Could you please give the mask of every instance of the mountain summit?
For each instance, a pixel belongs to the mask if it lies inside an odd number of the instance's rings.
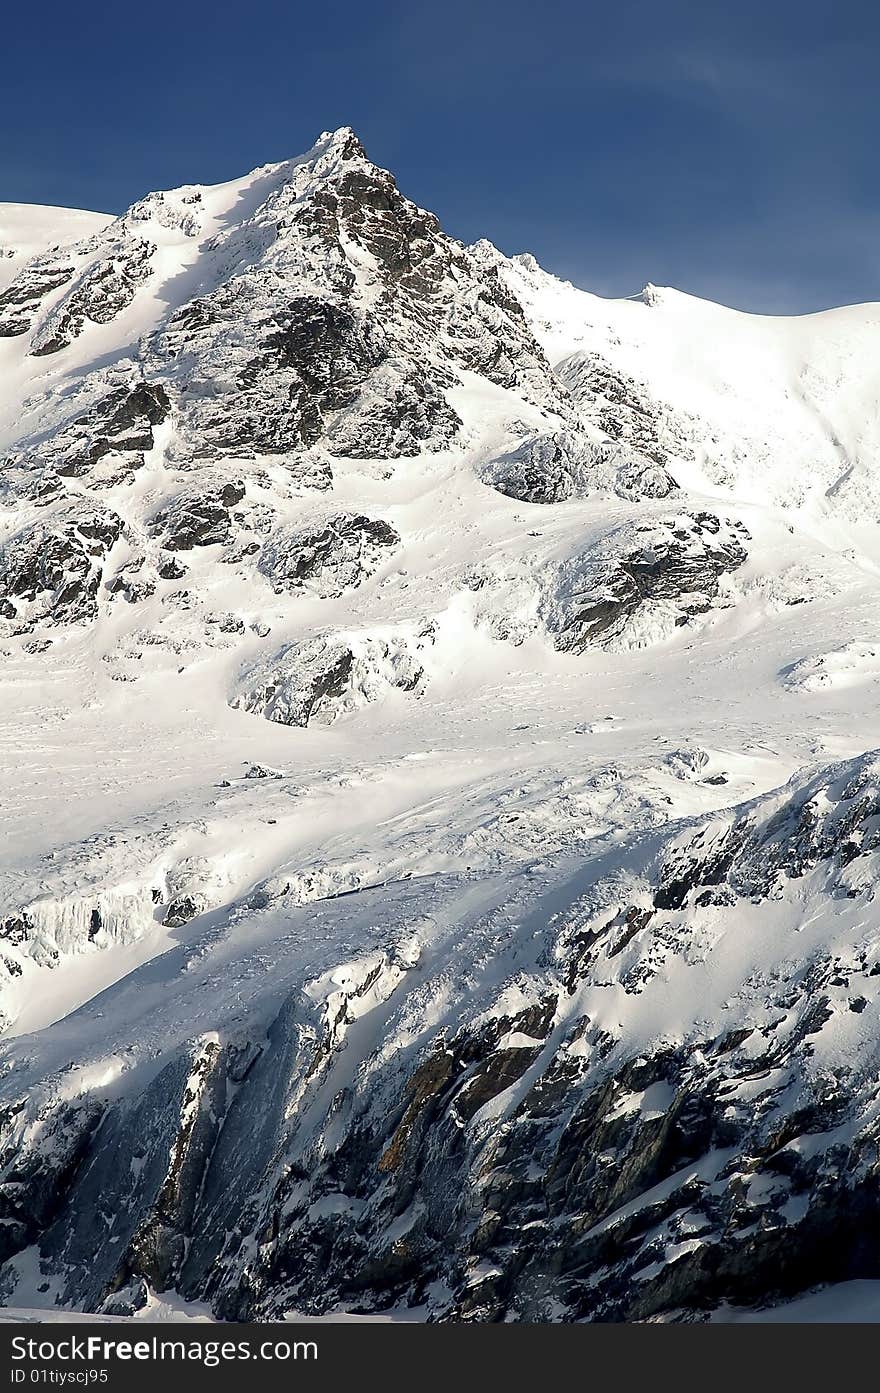
[[[150,193],[118,218],[0,206],[0,606],[6,839],[0,863],[0,1294],[10,1306],[130,1314],[170,1291],[230,1319],[410,1307],[427,1319],[559,1321],[720,1318],[824,1284],[880,1276],[870,1235],[878,1201],[877,993],[880,980],[877,584],[880,573],[880,309],[865,305],[792,320],[749,316],[651,285],[633,300],[603,301],[482,240],[466,248],[402,193],[347,128],[322,135],[308,154],[224,184]]]

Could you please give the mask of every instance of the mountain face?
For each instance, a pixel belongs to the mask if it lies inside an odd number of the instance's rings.
[[[152,193],[119,218],[0,206],[0,627],[5,841],[0,858],[0,1296],[9,1305],[127,1314],[167,1291],[230,1319],[413,1307],[427,1320],[684,1320],[776,1303],[820,1284],[880,1278],[880,901],[880,635],[880,308],[866,305],[793,320],[747,316],[651,285],[633,301],[604,301],[548,276],[532,258],[455,242],[341,129],[303,156],[225,185]]]

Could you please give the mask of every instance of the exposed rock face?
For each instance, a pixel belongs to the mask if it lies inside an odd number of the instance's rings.
[[[251,221],[217,241],[214,255],[233,273],[177,311],[146,347],[150,376],[172,375],[178,387],[179,423],[170,454],[182,463],[193,457],[230,454],[240,458],[296,453],[325,439],[332,451],[349,457],[389,459],[447,446],[461,422],[445,396],[459,369],[467,368],[554,405],[564,397],[526,323],[522,311],[492,271],[482,269],[440,230],[437,220],[401,196],[391,176],[369,164],[356,142],[336,141],[322,156],[293,170],[289,181],[272,193]]]
[[[335,422],[328,441],[335,453],[344,457],[389,459],[418,455],[422,449],[440,449],[452,442],[461,424],[458,415],[448,402],[441,386],[423,370],[404,367],[389,361],[373,376],[370,401],[360,401]]]
[[[61,1223],[49,1229],[46,1240],[58,1262],[76,1264],[89,1250],[92,1256],[87,1304],[96,1305],[123,1283],[131,1267],[141,1275],[161,1282],[163,1272],[171,1273],[179,1264],[186,1245],[179,1223],[181,1202],[193,1204],[192,1180],[203,1171],[212,1137],[211,1113],[223,1114],[226,1083],[210,1067],[219,1050],[208,1043],[167,1067],[132,1112],[127,1110],[103,1119],[101,1152],[78,1170],[77,1182],[79,1222],[73,1231]],[[108,1226],[101,1196],[114,1169],[123,1166],[138,1177],[126,1205],[115,1210]],[[131,1127],[142,1133],[135,1154],[131,1146]],[[201,1085],[207,1075],[208,1091]],[[182,1128],[180,1119],[189,1114]]]
[[[485,481],[505,495],[520,501],[544,504],[560,502],[572,497],[578,489],[578,462],[573,459],[564,439],[557,436],[542,436],[527,440],[507,454],[492,462],[486,472]]]
[[[745,563],[748,534],[741,522],[730,523],[702,511],[610,534],[598,549],[566,563],[561,569],[556,596],[548,603],[547,624],[558,649],[579,653],[591,644],[610,645],[628,636],[638,643],[641,624],[659,637],[707,612],[718,600],[721,577]]]
[[[121,229],[115,242],[111,245],[110,254],[94,262],[80,279],[76,281],[35,332],[31,342],[30,352],[35,356],[51,355],[69,346],[80,334],[87,322],[100,325],[109,323],[131,303],[138,289],[149,278],[155,246],[141,238],[134,238]]]
[[[863,862],[880,848],[880,834],[876,760],[867,756],[851,765],[816,776],[796,799],[780,801],[779,809],[769,817],[753,818],[748,814],[719,823],[710,833],[676,842],[663,861],[655,903],[660,908],[678,908],[716,893],[713,887],[726,886],[742,898],[769,899],[785,880],[801,878],[822,864],[826,865],[831,890],[852,898],[871,891],[869,867]]]
[[[170,551],[187,551],[195,547],[208,546],[226,542],[232,534],[231,509],[245,497],[245,488],[242,482],[234,481],[217,486],[210,494],[192,490],[176,495],[170,503],[155,514],[151,521],[151,529],[163,548]]]
[[[877,1277],[880,1261],[867,1221],[878,1199],[880,1115],[875,1079],[857,1063],[829,1073],[820,1060],[827,1029],[859,1031],[880,970],[875,951],[857,947],[848,958],[816,951],[794,975],[766,968],[749,984],[749,1023],[708,1033],[696,1009],[681,1043],[601,1029],[582,1008],[590,993],[612,990],[646,999],[670,990],[670,963],[699,964],[727,932],[742,933],[742,898],[759,903],[757,937],[799,932],[792,910],[801,896],[871,895],[878,854],[878,763],[871,757],[733,813],[722,826],[696,820],[664,842],[632,845],[548,924],[541,957],[525,972],[500,921],[448,944],[425,979],[418,950],[389,941],[291,991],[266,1022],[187,1044],[144,1085],[106,1104],[46,1105],[40,1119],[53,1147],[25,1140],[33,1100],[8,1108],[3,1119],[4,1232],[9,1254],[38,1236],[46,1271],[60,1273],[65,1300],[94,1310],[150,1285],[205,1299],[225,1318],[271,1318],[289,1308],[323,1310],[337,1301],[369,1308],[432,1298],[435,1319],[637,1320],[793,1292],[816,1280]],[[393,1037],[429,1007],[435,1019],[407,1045],[389,1052],[382,1042]],[[374,1008],[384,1013],[380,1038],[351,1031]],[[472,974],[491,948],[492,979]],[[626,864],[630,899],[619,899]],[[355,1070],[350,1056],[368,1042]]]
[[[128,224],[154,221],[164,228],[179,229],[188,237],[196,237],[202,226],[202,193],[196,188],[182,188],[177,190],[153,192],[130,208],[125,216],[125,220]]]
[[[440,326],[445,342],[442,351],[448,362],[481,374],[502,386],[519,386],[529,396],[535,388],[545,400],[559,400],[542,353],[528,327],[520,305],[502,285],[494,269],[480,266],[462,247],[444,235],[435,216],[423,210],[401,195],[391,175],[367,163],[360,147],[345,151],[348,162],[315,198],[303,218],[310,233],[324,243],[349,238],[371,256],[385,290],[380,309],[394,324],[392,339],[402,347],[414,331],[435,334]]]
[[[309,295],[265,305],[265,286],[238,279],[219,288],[209,299],[195,300],[178,312],[154,346],[154,352],[190,367],[180,388],[181,431],[172,451],[175,459],[229,455],[246,458],[262,454],[285,454],[306,449],[322,438],[326,414],[352,402],[368,373],[384,356],[383,336],[341,305]],[[233,379],[226,392],[218,393],[216,384],[229,372],[230,348],[241,335],[243,323],[248,329],[247,339],[233,359]]]
[[[630,499],[665,497],[677,488],[676,482],[660,463],[624,446],[593,441],[582,435],[565,431],[528,438],[509,452],[491,461],[483,473],[485,481],[502,493],[519,501],[550,504],[611,490]]]
[[[140,382],[130,387],[122,387],[111,391],[52,441],[50,456],[56,473],[63,476],[90,477],[101,483],[110,484],[131,477],[131,472],[143,466],[145,453],[153,449],[155,441],[153,428],[165,421],[171,409],[167,393],[161,385]],[[106,461],[103,472],[97,474],[96,467]]]
[[[168,905],[163,917],[163,922],[166,927],[178,927],[184,925],[201,913],[208,907],[206,898],[197,894],[185,893],[174,897]]]
[[[599,455],[601,464],[606,472],[610,467],[613,475],[615,490],[620,496],[631,499],[662,499],[672,494],[679,488],[676,480],[660,462],[643,456],[627,447],[615,445],[600,447]]]
[[[83,488],[102,490],[134,482],[137,472],[143,468],[146,454],[154,449],[156,441],[155,429],[170,417],[170,401],[163,386],[145,382],[125,373],[121,382],[101,386],[97,392],[84,394],[88,400],[47,436],[20,448],[6,458],[0,490],[12,501],[23,500],[45,506],[75,494],[81,497]],[[98,503],[100,491],[90,495]],[[77,481],[72,489],[67,480]]]
[[[66,262],[56,254],[49,254],[34,259],[25,265],[7,288],[0,293],[0,338],[15,337],[28,332],[44,298],[69,282],[75,274],[74,266]]]
[[[589,419],[594,422],[614,441],[637,451],[660,466],[666,466],[671,454],[687,458],[692,457],[692,450],[683,431],[669,411],[650,398],[641,386],[615,369],[599,355],[579,352],[557,364],[557,372]]]
[[[351,639],[319,637],[303,645],[292,645],[246,671],[231,705],[282,724],[304,726],[316,721],[325,724],[374,701],[392,689],[413,693],[426,675],[418,654],[431,637],[423,634],[421,641],[392,637],[387,639],[365,636]]]
[[[83,1158],[94,1130],[100,1121],[101,1109],[89,1100],[78,1100],[71,1104],[58,1108],[48,1120],[43,1146],[22,1147],[18,1138],[6,1133],[7,1142],[0,1154],[4,1177],[0,1191],[0,1212],[3,1218],[0,1252],[4,1261],[19,1251],[40,1234],[45,1224],[51,1220],[57,1207],[58,1187],[67,1183]],[[8,1128],[22,1108],[14,1106],[4,1112],[3,1123]]]
[[[103,560],[122,531],[122,520],[108,510],[83,502],[73,502],[50,517],[36,522],[10,537],[0,548],[0,614],[20,631],[32,627],[35,622],[69,623],[93,619],[97,612],[97,595],[101,583]]]
[[[339,513],[308,527],[292,527],[275,531],[263,547],[258,565],[277,593],[307,589],[312,593],[325,598],[338,595],[359,585],[377,569],[400,543],[400,536],[391,525],[380,519],[372,519],[363,515]]]

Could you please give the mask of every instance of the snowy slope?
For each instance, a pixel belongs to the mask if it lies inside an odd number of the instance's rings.
[[[24,262],[54,246],[63,247],[95,234],[112,221],[111,215],[39,205],[12,204],[0,202],[0,291],[17,275]]]
[[[876,821],[878,535],[877,306],[784,320],[747,316],[651,286],[635,301],[601,301],[483,243],[465,249],[401,194],[346,130],[325,134],[307,155],[222,185],[153,193],[116,220],[43,225],[21,213],[16,275],[0,290],[0,646],[3,650],[0,893],[3,1293],[10,1306],[132,1313],[170,1290],[230,1318],[407,1308],[431,1319],[663,1319],[765,1304],[821,1284],[880,1279],[880,1260],[863,1237],[878,1187]]]
[[[523,304],[552,362],[566,378],[576,373],[578,358],[595,354],[646,385],[662,404],[698,421],[693,430],[684,429],[695,454],[687,482],[748,501],[802,508],[818,522],[831,518],[874,525],[878,521],[876,458],[880,436],[880,368],[875,355],[880,313],[877,304],[858,305],[800,317],[773,318],[734,311],[670,289],[649,286],[629,301],[607,301],[548,276],[529,255],[502,262],[502,276]],[[483,259],[497,261],[499,253],[483,242],[477,246]]]

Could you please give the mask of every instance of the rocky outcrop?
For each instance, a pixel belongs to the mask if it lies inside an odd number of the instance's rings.
[[[14,505],[19,501],[43,507],[81,495],[84,488],[98,491],[132,483],[156,445],[156,428],[168,420],[172,406],[164,387],[133,378],[125,371],[120,381],[101,385],[97,391],[85,393],[87,404],[83,403],[48,435],[21,445],[6,457],[0,491]],[[101,493],[93,491],[88,495],[97,501]]]
[[[547,604],[546,622],[554,643],[561,651],[580,652],[592,644],[610,645],[621,642],[637,643],[666,636],[718,605],[722,578],[746,562],[748,534],[742,523],[726,521],[712,514],[701,512],[662,520],[656,523],[626,527],[606,537],[598,547],[565,563],[560,570],[556,592]]]
[[[479,373],[501,386],[514,387],[549,402],[561,400],[543,354],[529,328],[519,302],[505,289],[494,268],[485,266],[443,233],[437,218],[402,196],[390,174],[368,163],[361,146],[350,142],[343,147],[344,161],[299,215],[311,238],[324,245],[350,241],[368,255],[385,290],[380,306],[385,322],[391,326],[391,339],[400,347],[413,345],[426,330],[433,340],[440,329],[440,343],[432,346],[449,364]]]
[[[693,450],[689,440],[688,422],[678,420],[670,410],[652,398],[643,386],[614,367],[598,353],[576,352],[557,365],[556,370],[570,392],[584,418],[600,428],[610,440],[663,467],[667,466],[672,458],[692,459]]]
[[[0,293],[0,338],[16,337],[29,331],[44,299],[68,283],[75,275],[75,267],[56,253],[50,253],[33,259],[24,266],[8,287]]]
[[[395,690],[414,693],[426,675],[419,654],[431,640],[428,632],[417,638],[365,636],[320,636],[304,644],[291,645],[245,670],[230,705],[285,725],[305,726],[316,721],[325,725]]]
[[[51,516],[37,521],[11,536],[0,548],[0,614],[18,633],[27,630],[36,622],[67,623],[86,621],[95,618],[105,558],[122,531],[122,519],[108,510],[88,501],[72,501]]]
[[[510,451],[490,461],[483,473],[484,481],[507,496],[523,502],[550,504],[573,498],[612,492],[633,499],[666,497],[678,486],[665,468],[655,460],[625,446],[594,441],[571,431],[560,431],[553,434],[528,437]]]
[[[153,192],[129,208],[125,216],[126,223],[131,224],[154,222],[163,228],[180,230],[188,237],[193,238],[199,235],[203,219],[203,200],[201,191],[194,187],[184,187],[177,190]]]
[[[144,239],[130,236],[121,228],[104,254],[94,261],[38,326],[31,341],[30,352],[35,356],[51,355],[70,345],[81,333],[87,323],[106,325],[131,304],[135,295],[151,274],[151,259],[156,248]]]
[[[161,385],[141,381],[109,391],[84,413],[78,416],[41,451],[41,460],[52,473],[64,477],[84,478],[106,486],[119,482],[130,482],[135,471],[143,467],[145,454],[153,449],[155,444],[154,428],[169,417],[171,406],[167,393]]]
[[[195,457],[284,455],[308,449],[324,435],[326,417],[352,402],[368,374],[385,356],[384,337],[373,324],[341,303],[309,295],[268,298],[265,284],[241,277],[182,307],[151,346],[158,372],[165,361],[174,358],[178,381],[184,375],[179,390],[180,421],[171,456],[180,463]],[[240,338],[243,324],[249,332],[230,361],[230,342]],[[226,391],[218,392],[217,381],[227,379]]]
[[[90,1276],[83,1297],[87,1306],[98,1307],[135,1276],[165,1287],[185,1252],[187,1224],[197,1201],[197,1187],[216,1137],[216,1120],[226,1112],[226,1072],[212,1068],[220,1051],[213,1042],[196,1043],[191,1052],[170,1063],[136,1102],[104,1117],[100,1144],[77,1169],[72,1194],[79,1220],[72,1229],[60,1214],[45,1236],[54,1261],[75,1269],[89,1253]],[[106,1208],[110,1191],[120,1200],[118,1181],[113,1176],[127,1175],[126,1202]]]
[[[557,435],[532,437],[490,463],[484,474],[484,481],[505,495],[519,501],[543,504],[562,502],[574,496],[579,489],[579,476],[584,474],[583,459],[574,458],[564,438]]]
[[[796,798],[780,799],[778,809],[767,816],[767,801],[760,807],[761,817],[753,821],[748,813],[723,821],[693,837],[685,837],[673,845],[664,858],[655,903],[662,908],[679,908],[704,898],[710,904],[713,895],[734,892],[742,898],[769,899],[782,881],[800,878],[821,865],[826,866],[831,889],[850,899],[873,891],[865,859],[880,851],[880,793],[876,760],[866,757],[841,771],[824,772],[808,782]]]
[[[306,590],[323,598],[337,596],[358,586],[375,571],[400,544],[400,537],[394,528],[382,519],[373,519],[360,514],[338,513],[307,526],[292,526],[274,530],[260,553],[258,568],[278,594]]]
[[[245,497],[245,485],[238,480],[217,485],[211,490],[198,491],[191,489],[175,495],[169,503],[154,514],[150,522],[150,530],[166,551],[187,551],[197,547],[216,545],[228,541],[232,534],[233,528],[231,509]]]
[[[418,455],[423,449],[440,450],[452,442],[461,425],[460,419],[447,400],[444,389],[445,378],[434,379],[423,369],[390,361],[373,375],[370,396],[342,414],[329,432],[328,445],[336,454],[349,458],[393,459]]]

